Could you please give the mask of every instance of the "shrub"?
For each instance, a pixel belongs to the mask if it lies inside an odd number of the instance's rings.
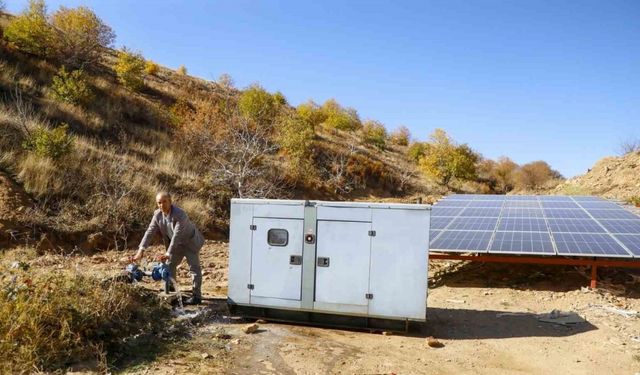
[[[62,125],[53,129],[48,129],[41,126],[37,128],[30,134],[26,138],[23,144],[23,147],[41,157],[47,157],[56,160],[70,153],[73,150],[74,136],[68,133],[68,124],[62,124]]]
[[[224,73],[218,77],[217,83],[221,86],[227,89],[235,88],[234,87],[235,84],[233,79],[230,74]]]
[[[429,146],[424,143],[419,142],[415,142],[411,144],[407,150],[407,157],[412,161],[417,164],[421,158],[426,154],[426,149],[427,151],[428,147]]]
[[[377,121],[371,120],[363,124],[362,133],[363,141],[367,144],[373,145],[379,149],[384,149],[386,145],[387,133],[385,128],[383,124]]]
[[[90,102],[93,98],[93,94],[90,88],[84,78],[83,70],[75,70],[68,73],[64,65],[53,78],[52,86],[51,87],[52,95],[55,99],[73,104],[85,104]]]
[[[118,58],[114,68],[119,81],[121,83],[127,88],[133,91],[139,91],[144,85],[143,72],[145,68],[145,62],[142,56],[138,53],[130,51],[124,48],[118,52]]]
[[[327,117],[319,105],[314,102],[310,100],[308,102],[300,104],[296,109],[297,113],[312,125],[313,129],[314,129],[325,121]]]
[[[391,134],[390,139],[391,143],[402,146],[406,146],[409,144],[410,138],[411,137],[410,132],[408,128],[404,126],[402,126],[397,129]]]
[[[640,207],[640,196],[633,196],[627,199],[627,201],[628,203],[637,207]]]
[[[543,161],[535,161],[522,165],[517,171],[515,177],[516,184],[519,189],[536,189],[541,187],[551,180],[554,179],[558,179],[563,178],[561,174],[550,167],[549,164]]]
[[[4,37],[10,42],[14,44],[22,51],[31,54],[43,57],[48,57],[51,53],[51,47],[53,43],[54,31],[47,21],[46,6],[44,0],[30,0],[27,8],[19,15],[9,22],[4,31]]]
[[[245,90],[241,95],[238,103],[241,114],[245,117],[251,119],[260,125],[268,127],[272,125],[277,114],[278,108],[278,104],[275,97],[268,92],[258,84],[254,84]]]
[[[147,61],[145,64],[145,70],[144,68],[145,73],[151,75],[155,75],[158,73],[159,69],[159,65],[156,63],[152,61]]]
[[[42,272],[27,270],[28,263],[18,269],[0,268],[0,359],[0,373],[16,373],[64,371],[70,364],[99,358],[106,372],[107,361],[111,361],[127,354],[127,348],[123,340],[136,334],[160,329],[170,318],[170,310],[161,304],[158,299],[141,288],[121,283],[103,283],[98,279],[80,274],[68,275],[62,272]]]
[[[62,7],[51,15],[51,24],[56,32],[55,39],[55,52],[59,59],[65,64],[76,67],[81,67],[87,65],[93,65],[99,62],[101,57],[101,48],[108,48],[112,46],[115,38],[115,34],[111,28],[107,25],[90,9],[83,6],[75,8],[70,8]]]
[[[313,142],[315,134],[313,127],[307,120],[295,112],[292,111],[280,117],[278,122],[276,139],[282,150],[289,156],[291,167],[291,171],[294,176],[299,176],[304,173],[309,165]]]
[[[181,75],[186,76],[187,74],[187,69],[184,65],[180,65],[177,69],[176,72]]]

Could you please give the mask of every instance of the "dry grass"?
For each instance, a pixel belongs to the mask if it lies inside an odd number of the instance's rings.
[[[0,266],[0,373],[30,373],[34,371],[62,370],[71,364],[90,360],[99,362],[102,371],[106,371],[108,364],[122,356],[126,341],[134,335],[158,331],[169,318],[169,309],[141,288],[130,285],[117,283],[103,283],[95,278],[77,271],[60,272],[63,269],[73,269],[70,263],[29,270],[29,263],[19,263],[15,267]]]

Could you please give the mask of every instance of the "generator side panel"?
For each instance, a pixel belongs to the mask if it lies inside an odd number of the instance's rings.
[[[253,231],[249,228],[252,225],[254,204],[236,203],[231,201],[230,226],[229,251],[228,286],[228,296],[231,302],[239,304],[250,304],[250,289],[248,288],[251,278],[251,263],[252,239]]]
[[[372,209],[372,228],[375,232],[371,245],[370,287],[369,316],[375,316],[419,320],[426,320],[427,278],[430,218],[430,210]]]

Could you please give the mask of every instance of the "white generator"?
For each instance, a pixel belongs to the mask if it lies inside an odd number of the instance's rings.
[[[232,312],[249,317],[363,328],[406,330],[409,321],[426,321],[427,277],[430,218],[431,205],[285,200],[231,199],[228,302]]]

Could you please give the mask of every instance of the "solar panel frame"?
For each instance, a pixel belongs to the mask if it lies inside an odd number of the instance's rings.
[[[540,201],[542,208],[553,209],[579,209],[581,208],[578,204],[574,202],[556,201]]]
[[[556,245],[558,255],[573,256],[606,257],[613,257],[628,258],[633,255],[609,234],[603,233],[553,233],[553,239]]]
[[[625,246],[627,250],[633,254],[634,258],[640,258],[640,234],[614,234],[613,236]]]
[[[598,222],[590,218],[588,219],[546,218],[551,233],[607,233],[607,230],[601,226]]]
[[[606,228],[608,232],[615,234],[640,234],[640,219],[635,220],[617,219],[600,219],[599,222],[602,226]]]
[[[589,209],[585,210],[594,218],[599,220],[600,219],[639,219],[638,215],[636,215],[626,210],[621,208],[620,210],[615,210]]]
[[[586,202],[591,201],[605,201],[605,202],[607,201],[603,199],[598,197],[592,196],[572,196],[572,199],[578,202],[582,202],[582,201]]]
[[[558,201],[574,202],[574,200],[569,196],[538,196],[538,198],[539,200],[544,202],[545,201],[551,202]]]
[[[431,247],[433,251],[462,252],[469,252],[486,253],[490,241],[493,234],[491,231],[442,231],[438,237],[431,242]]]

